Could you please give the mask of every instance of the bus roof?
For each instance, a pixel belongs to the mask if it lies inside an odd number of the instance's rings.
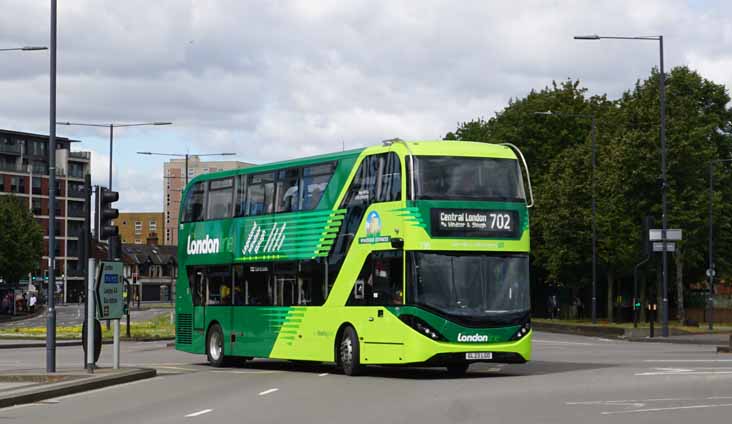
[[[494,157],[496,158],[516,159],[516,155],[512,149],[506,146],[481,142],[463,141],[423,140],[419,141],[395,142],[390,147],[406,155],[410,150],[413,155],[441,156]],[[362,152],[374,150],[375,153],[389,149],[389,146],[381,144],[368,147],[283,161],[200,175],[192,179],[189,184],[199,181],[237,175],[271,171],[293,167],[306,166],[326,162],[339,160],[345,158],[359,156]],[[408,151],[405,144],[409,147]]]

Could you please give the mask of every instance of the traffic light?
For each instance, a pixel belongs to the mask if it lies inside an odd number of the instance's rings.
[[[100,241],[110,239],[108,238],[118,236],[118,228],[116,225],[112,225],[112,220],[118,218],[119,214],[118,209],[112,207],[112,203],[116,202],[119,198],[118,192],[112,191],[104,187],[99,187],[97,198],[97,206],[96,210],[97,220],[96,219],[98,240]]]

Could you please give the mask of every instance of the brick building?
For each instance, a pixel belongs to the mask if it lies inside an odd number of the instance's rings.
[[[113,225],[118,225],[121,244],[147,244],[149,240],[153,244],[159,244],[158,239],[160,234],[164,228],[163,212],[125,212],[119,214],[119,217],[113,221]]]

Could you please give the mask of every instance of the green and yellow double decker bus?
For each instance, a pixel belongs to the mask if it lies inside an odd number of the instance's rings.
[[[206,356],[212,366],[221,366],[231,359],[267,358],[335,363],[346,375],[359,374],[366,365],[443,366],[452,374],[462,375],[473,362],[524,363],[531,358],[531,338],[529,287],[529,213],[522,171],[526,165],[519,150],[512,146],[452,141],[410,142],[394,139],[372,147],[198,176],[185,187],[180,214],[178,257],[180,266],[176,287],[176,349]]]

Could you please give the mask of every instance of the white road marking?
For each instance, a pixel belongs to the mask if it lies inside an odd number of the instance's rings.
[[[203,410],[185,415],[185,417],[194,417],[202,415],[208,413],[212,411],[212,409],[205,409]]]
[[[732,359],[647,359],[642,362],[683,362],[681,363],[690,362],[732,362]]]
[[[267,395],[268,394],[273,393],[279,390],[278,388],[272,388],[259,393],[258,395],[261,396]]]
[[[711,397],[707,397],[706,399],[711,400],[719,400],[728,399],[732,399],[732,396],[715,396]]]
[[[154,368],[159,369],[167,369],[180,370],[194,372],[198,370],[194,369],[181,367],[171,366],[159,366]]]
[[[269,374],[280,373],[283,371],[270,371],[266,370],[258,371],[234,371],[218,370],[214,370],[213,373],[230,374]]]
[[[317,376],[321,377],[326,376],[330,374],[327,373],[322,373]]]
[[[634,410],[614,411],[604,411],[600,413],[603,415],[623,414],[634,413],[658,412],[678,410],[695,409],[711,408],[724,407],[732,407],[732,404],[705,404],[703,405],[696,405],[673,407],[660,408],[638,409]]]
[[[673,398],[658,398],[654,399],[627,400],[585,401],[569,402],[565,402],[566,405],[594,405],[617,406],[630,406],[643,407],[646,403],[653,402],[682,401],[692,401],[695,399]]]
[[[674,368],[654,368],[655,371],[634,374],[637,376],[647,376],[670,375],[721,375],[732,374],[732,368],[726,367],[707,367],[703,368],[690,369]]]

